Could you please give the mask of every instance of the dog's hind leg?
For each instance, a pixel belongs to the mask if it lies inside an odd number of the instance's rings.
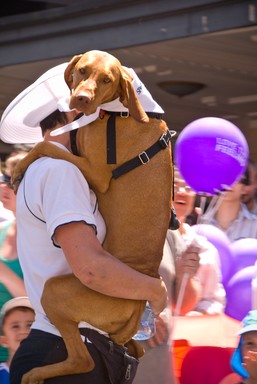
[[[24,375],[23,376],[21,384],[39,384],[43,383],[45,379],[72,374],[83,373],[89,372],[94,368],[95,364],[84,343],[79,332],[78,324],[73,322],[68,322],[66,318],[63,322],[62,332],[62,336],[67,350],[67,359],[61,362],[36,368],[33,369]],[[66,330],[64,333],[64,327]]]
[[[35,368],[23,375],[21,384],[42,384],[44,380],[49,378],[80,373],[86,373],[94,369],[95,363],[81,337],[78,326],[78,321],[71,316],[70,312],[72,309],[68,308],[63,298],[58,296],[58,291],[63,292],[63,289],[58,290],[58,282],[61,286],[63,283],[61,279],[57,279],[53,284],[51,279],[46,282],[44,291],[41,299],[42,305],[49,319],[57,328],[60,332],[67,350],[67,358],[63,361],[53,364]]]

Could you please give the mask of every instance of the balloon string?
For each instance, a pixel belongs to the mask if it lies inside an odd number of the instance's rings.
[[[207,199],[205,195],[204,195],[200,197],[200,211],[198,215],[196,224],[199,224],[201,220],[204,210],[205,210],[206,202]]]
[[[199,219],[199,223],[202,221],[200,221],[203,217],[208,220],[209,220],[214,217],[215,212],[217,211],[221,204],[224,198],[226,192],[222,192],[222,193],[218,195],[214,195],[211,200],[208,207],[207,208],[205,213],[201,215],[201,218]],[[204,210],[201,211],[204,212]]]
[[[184,296],[186,285],[189,278],[189,273],[187,272],[185,272],[183,276],[178,295],[176,306],[174,311],[174,315],[175,317],[180,315],[180,314],[182,303]]]
[[[186,285],[189,278],[189,273],[187,272],[185,272],[183,276],[179,291],[177,299],[176,306],[173,313],[173,324],[169,341],[169,349],[172,350],[173,341],[173,337],[176,324],[176,316],[177,318],[180,314],[182,303],[184,296]]]
[[[219,208],[226,194],[226,192],[223,192],[219,195],[217,195],[215,200],[216,200],[214,205],[212,211],[208,213],[209,215],[209,219],[213,217],[215,213]]]
[[[219,197],[219,195],[214,195],[211,200],[209,206],[207,207],[205,215],[208,216],[210,213],[211,212],[213,211]]]

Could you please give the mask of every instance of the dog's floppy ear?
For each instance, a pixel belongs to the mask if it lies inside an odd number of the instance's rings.
[[[67,67],[65,70],[64,75],[65,82],[66,82],[70,90],[74,89],[73,88],[73,71],[76,64],[81,58],[84,55],[80,54],[82,55],[77,55],[72,58]]]
[[[147,115],[143,109],[138,99],[135,91],[133,86],[131,77],[123,67],[121,67],[120,70],[121,74],[120,79],[120,86],[121,90],[120,95],[120,101],[129,111],[132,117],[136,120],[140,122],[145,123],[149,122],[149,119]]]

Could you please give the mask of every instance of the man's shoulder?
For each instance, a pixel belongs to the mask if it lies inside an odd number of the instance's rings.
[[[45,156],[38,159],[34,162],[31,164],[26,173],[27,173],[28,177],[34,177],[36,173],[39,176],[45,177],[47,175],[49,176],[57,174],[60,176],[64,171],[67,176],[69,172],[73,174],[79,171],[80,172],[77,166],[69,161],[65,160],[66,159],[54,158]]]

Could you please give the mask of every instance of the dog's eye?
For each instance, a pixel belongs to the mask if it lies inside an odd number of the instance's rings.
[[[108,78],[104,78],[103,81],[105,83],[110,83],[111,81],[111,79],[107,77]]]
[[[80,68],[79,71],[83,76],[86,72],[85,68]]]

